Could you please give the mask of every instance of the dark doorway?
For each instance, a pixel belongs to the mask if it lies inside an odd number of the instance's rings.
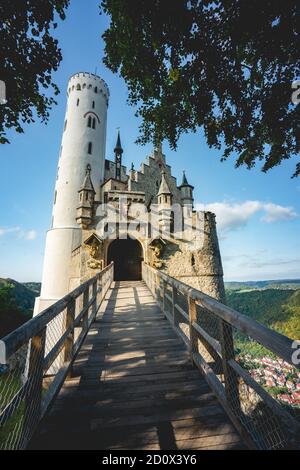
[[[110,245],[108,249],[108,264],[113,261],[114,263],[114,278],[116,281],[123,280],[141,280],[141,265],[143,258],[142,247],[140,243],[136,240],[130,239],[118,239],[113,241]]]

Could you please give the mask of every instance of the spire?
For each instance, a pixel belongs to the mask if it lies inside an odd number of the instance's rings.
[[[80,189],[80,191],[82,190],[91,191],[95,193],[91,178],[91,165],[89,164],[87,164],[86,169],[86,174],[82,185]]]
[[[188,182],[186,177],[185,170],[183,170],[182,184],[181,185],[183,186],[188,185]]]
[[[170,195],[172,194],[170,190],[167,182],[165,176],[165,172],[163,171],[162,173],[162,177],[160,187],[158,193],[158,195],[164,194],[168,194]]]
[[[162,143],[159,141],[157,141],[154,146],[154,153],[155,151],[158,155],[162,155]]]
[[[118,132],[116,145],[114,149],[114,152],[117,154],[121,154],[123,153],[123,149],[121,143],[120,135],[120,131],[118,128]]]
[[[123,147],[122,149],[120,135],[120,131],[118,128],[118,132],[116,145],[114,149],[115,157],[115,174],[114,176],[116,180],[121,180],[122,159]]]
[[[180,186],[179,187],[179,188],[184,187],[189,187],[193,189],[194,189],[194,187],[188,183],[185,172],[185,170],[183,170],[182,182]]]

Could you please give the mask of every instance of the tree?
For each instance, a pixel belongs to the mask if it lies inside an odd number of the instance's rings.
[[[266,171],[299,153],[300,119],[300,107],[291,102],[292,83],[300,77],[300,2],[296,0],[171,0],[140,0],[136,3],[129,0],[102,0],[101,8],[111,19],[109,27],[104,33],[105,47],[104,63],[114,72],[122,75],[128,87],[130,104],[137,106],[137,113],[142,119],[138,141],[142,144],[153,140],[166,138],[175,150],[180,134],[187,131],[195,132],[199,127],[203,127],[208,145],[222,150],[222,160],[237,152],[236,166],[245,165],[251,169],[259,159],[263,161],[262,171]],[[296,164],[295,176],[300,174],[300,163]]]
[[[56,27],[55,17],[65,19],[65,10],[69,4],[69,0],[23,0],[19,2],[13,2],[9,0],[1,0],[0,5],[0,16],[1,20],[0,37],[0,79],[5,83],[7,100],[6,104],[0,104],[0,143],[7,143],[7,129],[14,128],[18,132],[23,132],[22,124],[34,122],[36,116],[44,122],[48,121],[50,107],[56,102],[52,94],[57,95],[59,92],[58,88],[52,80],[51,75],[58,67],[62,58],[57,39],[52,38],[52,32]]]

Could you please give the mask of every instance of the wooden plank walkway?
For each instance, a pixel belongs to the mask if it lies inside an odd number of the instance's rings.
[[[156,303],[144,282],[122,281],[109,290],[96,320],[93,324],[74,364],[72,378],[65,383],[50,412],[31,444],[30,449],[143,449],[147,450],[198,449],[238,449],[243,448],[240,438],[198,370],[192,365],[187,351]]]

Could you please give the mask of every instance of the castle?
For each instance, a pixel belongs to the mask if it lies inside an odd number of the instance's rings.
[[[183,173],[182,182],[178,185],[159,143],[138,170],[131,168],[129,173],[122,163],[123,150],[119,131],[114,151],[114,160],[105,159],[107,112],[109,101],[109,90],[105,82],[95,74],[79,72],[70,78],[67,91],[67,105],[56,182],[51,227],[47,234],[45,250],[41,295],[36,300],[35,315],[49,306],[114,260],[115,280],[140,279],[142,261],[149,264],[190,285],[220,300],[224,300],[223,274],[214,213],[195,210],[193,206],[193,188]],[[127,230],[131,224],[134,230]]]

